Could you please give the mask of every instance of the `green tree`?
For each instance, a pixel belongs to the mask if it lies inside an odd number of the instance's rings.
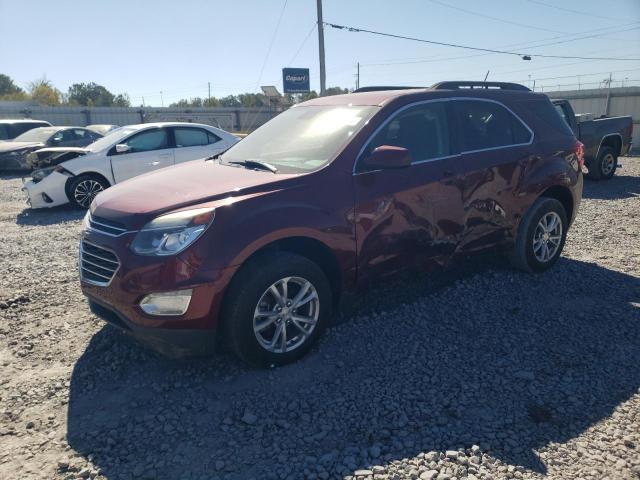
[[[67,97],[69,103],[86,106],[112,106],[114,103],[115,96],[103,86],[90,81],[89,83],[78,83],[74,84],[69,87]]]
[[[23,90],[15,84],[12,78],[4,74],[0,74],[0,96],[21,94],[25,94]]]
[[[131,105],[130,99],[127,93],[124,94],[119,94],[115,96],[113,103],[114,106],[125,107],[130,107]]]
[[[219,99],[219,102],[221,106],[226,107],[237,107],[241,106],[241,104],[237,97],[233,95],[228,95],[230,96],[223,97]]]
[[[61,92],[53,86],[51,82],[44,77],[34,81],[29,84],[29,94],[32,100],[40,104],[53,106],[54,105],[60,105]]]
[[[238,100],[243,107],[260,107],[268,105],[268,101],[265,95],[260,93],[244,93],[237,96]]]
[[[331,87],[326,89],[326,93],[325,91],[326,96],[330,96],[334,95],[345,94],[349,93],[349,90],[347,88],[335,87]]]

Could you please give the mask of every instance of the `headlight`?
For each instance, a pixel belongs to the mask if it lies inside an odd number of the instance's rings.
[[[48,167],[46,168],[37,170],[33,172],[32,171],[32,176],[33,180],[37,182],[42,180],[49,175],[54,171],[56,167]]]
[[[182,251],[194,242],[207,228],[213,221],[215,210],[211,208],[201,208],[161,215],[145,225],[136,236],[131,246],[132,251],[137,254],[159,256],[174,255]]]
[[[55,171],[63,174],[67,176],[71,176],[73,175],[61,166],[57,165],[58,166],[53,166],[37,170],[32,173],[32,177],[35,182],[39,182],[48,176]]]

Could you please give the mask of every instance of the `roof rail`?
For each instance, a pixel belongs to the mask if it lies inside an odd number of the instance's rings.
[[[446,81],[434,84],[430,88],[438,90],[476,89],[494,89],[507,90],[528,91],[532,91],[525,86],[520,84],[507,82],[494,82],[472,81]]]
[[[397,90],[413,89],[428,88],[426,87],[402,86],[367,86],[365,87],[361,87],[353,91],[353,93],[372,92],[376,91]]]

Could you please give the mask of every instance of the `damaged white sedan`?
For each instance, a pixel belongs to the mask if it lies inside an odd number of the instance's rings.
[[[208,125],[180,122],[163,122],[125,126],[112,131],[102,138],[84,148],[67,148],[61,147],[43,148],[28,154],[27,163],[34,168],[31,180],[25,181],[23,189],[28,194],[28,201],[32,208],[52,207],[68,203],[87,208],[97,194],[110,186],[137,175],[191,160],[209,157],[224,152],[240,139],[225,131]]]

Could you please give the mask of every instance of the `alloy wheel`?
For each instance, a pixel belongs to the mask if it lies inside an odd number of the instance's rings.
[[[88,207],[91,203],[97,194],[104,190],[104,189],[100,182],[93,179],[89,179],[79,182],[74,191],[74,197],[76,202],[80,205],[84,207]]]
[[[545,214],[539,221],[536,227],[533,240],[533,251],[536,258],[540,262],[545,263],[551,260],[559,250],[561,244],[563,231],[562,221],[560,217],[557,213],[552,211]]]
[[[291,276],[283,278],[274,283],[265,290],[260,299],[254,312],[253,323],[254,334],[260,345],[269,352],[281,354],[292,351],[304,344],[317,326],[320,309],[319,297],[316,289],[311,282],[303,278]]]

